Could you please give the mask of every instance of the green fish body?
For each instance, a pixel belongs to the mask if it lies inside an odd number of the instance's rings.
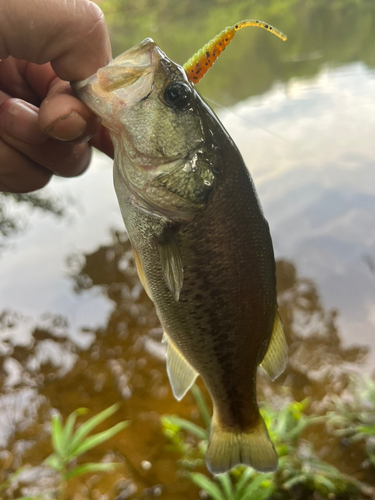
[[[206,459],[208,468],[215,474],[222,473],[241,463],[251,466],[260,471],[276,470],[277,457],[258,409],[256,397],[256,375],[259,364],[274,379],[285,367],[287,349],[277,308],[275,266],[271,237],[250,175],[237,148],[217,118],[189,82],[183,69],[168,59],[152,40],[148,39],[120,56],[88,80],[74,84],[77,95],[99,116],[110,131],[115,150],[114,184],[142,283],[154,303],[164,331],[168,373],[175,398],[181,399],[193,383],[197,375],[201,376],[213,400],[213,416]]]

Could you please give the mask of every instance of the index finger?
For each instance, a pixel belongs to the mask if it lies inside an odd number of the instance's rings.
[[[108,34],[104,16],[100,8],[89,0],[20,0],[14,1],[0,0],[0,59],[4,59],[10,55],[18,59],[22,59],[39,64],[43,64],[50,61],[55,72],[61,79],[69,81],[80,80],[87,78],[97,71],[100,67],[107,65],[111,59],[111,52]]]

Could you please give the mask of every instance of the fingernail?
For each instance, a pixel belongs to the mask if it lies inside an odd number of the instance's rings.
[[[83,135],[87,127],[87,123],[85,119],[77,112],[73,110],[71,113],[65,116],[58,119],[45,129],[46,134],[53,138],[63,141],[72,141]]]
[[[38,109],[32,105],[19,100],[12,103],[0,116],[0,130],[2,129],[3,133],[16,140],[21,141],[30,145],[40,145],[47,141],[48,137],[40,130],[38,123]]]

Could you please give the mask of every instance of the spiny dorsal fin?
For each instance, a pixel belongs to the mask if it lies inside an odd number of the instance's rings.
[[[273,331],[267,351],[260,365],[269,376],[273,380],[279,376],[283,371],[286,365],[287,359],[287,352],[288,350],[281,320],[279,313],[277,311],[275,318]]]
[[[156,241],[157,248],[160,259],[163,276],[166,284],[168,288],[172,293],[177,303],[180,293],[183,283],[183,267],[180,252],[177,244],[171,229],[166,229],[163,235],[163,238]]]
[[[167,371],[174,396],[177,400],[181,400],[193,384],[198,374],[191,366],[165,332],[164,331],[163,342],[167,343],[166,355],[167,363]]]

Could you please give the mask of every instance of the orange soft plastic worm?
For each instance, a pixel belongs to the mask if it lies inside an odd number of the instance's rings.
[[[287,36],[272,26],[262,21],[256,20],[245,20],[233,26],[228,27],[220,33],[190,58],[183,66],[191,83],[196,84],[201,80],[222,52],[234,37],[237,31],[248,26],[253,26],[260,27],[269,31],[284,41],[287,39]]]

